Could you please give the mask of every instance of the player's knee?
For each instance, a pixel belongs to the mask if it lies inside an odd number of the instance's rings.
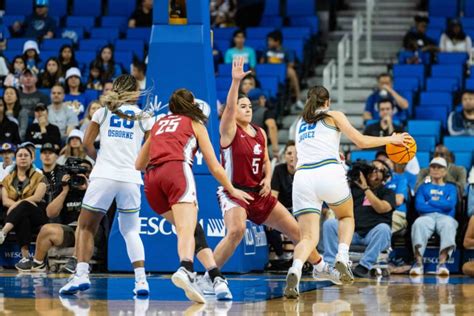
[[[228,228],[228,232],[227,235],[229,239],[237,243],[241,241],[245,233],[246,228],[245,224],[243,225],[235,225],[231,227]]]

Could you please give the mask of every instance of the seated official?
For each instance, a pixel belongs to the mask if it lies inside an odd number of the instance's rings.
[[[383,183],[387,178],[389,174],[389,167],[382,161],[376,160],[372,162],[373,169],[366,177],[361,171],[358,181],[351,181],[351,192],[354,203],[355,232],[352,241],[351,245],[362,245],[367,246],[365,251],[359,263],[353,270],[354,275],[360,277],[370,277],[370,271],[376,262],[380,253],[390,247],[391,241],[391,231],[392,213],[396,206],[395,197],[395,193],[391,190],[386,188]],[[335,257],[338,250],[338,221],[335,219],[329,219],[323,224],[324,248],[324,259],[330,264],[334,264]]]
[[[444,181],[447,171],[448,164],[444,158],[436,157],[430,163],[430,176],[431,182],[422,184],[417,190],[415,200],[415,206],[416,210],[420,216],[414,222],[411,233],[415,262],[410,271],[410,275],[424,275],[423,263],[422,259],[429,239],[436,231],[440,238],[440,244],[439,261],[436,272],[437,275],[445,276],[449,276],[449,271],[446,266],[447,261],[456,247],[456,240],[455,240],[458,224],[454,217],[457,200],[457,190],[455,185]]]
[[[55,246],[60,248],[67,247],[73,247],[75,244],[75,232],[77,224],[77,220],[81,209],[82,201],[88,185],[88,176],[93,167],[88,160],[81,160],[79,166],[84,169],[84,173],[76,174],[70,172],[68,168],[72,163],[66,162],[65,167],[62,167],[56,164],[57,157],[57,152],[55,148],[52,144],[44,144],[41,150],[41,157],[47,168],[44,172],[49,181],[49,188],[48,193],[50,201],[46,209],[46,213],[49,219],[55,220],[55,223],[48,223],[41,228],[36,240],[36,249],[33,260],[28,262],[20,262],[14,266],[20,271],[46,271],[46,267],[45,258],[49,249]],[[63,272],[74,272],[77,261],[74,255],[67,263],[64,268]]]

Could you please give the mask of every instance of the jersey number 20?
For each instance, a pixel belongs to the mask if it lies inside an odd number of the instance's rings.
[[[175,119],[165,120],[160,120],[158,123],[160,127],[156,133],[156,135],[161,134],[165,132],[175,132],[177,129],[181,120],[181,118],[173,118]]]
[[[123,125],[123,128],[130,129],[131,129],[134,127],[135,121],[131,120],[123,119],[121,118],[117,115],[112,115],[110,118],[110,127],[112,127],[121,128]],[[124,110],[124,114],[129,115],[131,116],[135,114],[133,111],[129,110],[125,111]]]

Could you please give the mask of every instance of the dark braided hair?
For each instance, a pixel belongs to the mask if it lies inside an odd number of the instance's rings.
[[[128,74],[124,74],[116,78],[113,82],[113,87],[111,91],[104,95],[100,96],[100,101],[101,105],[106,107],[113,113],[117,115],[121,118],[129,120],[139,120],[144,117],[143,113],[129,115],[122,112],[118,109],[123,105],[129,103],[135,103],[141,94],[138,88],[138,83],[136,79],[132,76]]]
[[[325,87],[321,86],[315,86],[310,88],[307,94],[307,99],[302,115],[304,121],[310,124],[315,123],[321,120],[331,116],[325,111],[320,111],[326,104],[329,99],[329,91]]]

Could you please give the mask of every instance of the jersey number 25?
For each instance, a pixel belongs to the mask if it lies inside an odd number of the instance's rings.
[[[156,135],[161,134],[165,132],[175,132],[177,129],[181,120],[181,118],[173,118],[175,119],[165,120],[160,120],[158,123],[160,127],[159,128],[156,133]]]

